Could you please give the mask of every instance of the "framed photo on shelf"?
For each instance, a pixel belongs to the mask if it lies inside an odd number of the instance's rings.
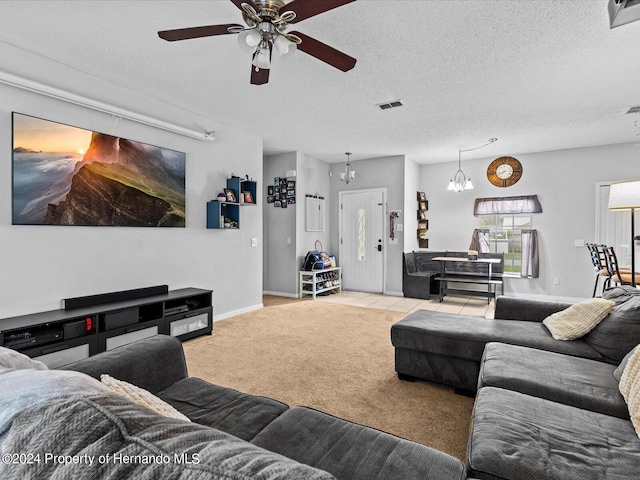
[[[227,202],[236,203],[237,203],[237,199],[235,190],[226,188],[224,190]]]
[[[422,202],[426,202],[426,197],[425,192],[417,192],[417,200]]]
[[[245,203],[254,203],[253,197],[251,192],[249,191],[245,192],[243,192],[244,196],[244,199]]]

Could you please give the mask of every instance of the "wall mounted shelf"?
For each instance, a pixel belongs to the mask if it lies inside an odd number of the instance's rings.
[[[250,180],[243,180],[239,177],[233,177],[226,180],[226,189],[233,190],[235,194],[236,202],[222,201],[216,200],[207,202],[207,229],[220,229],[231,230],[240,228],[240,207],[257,205],[257,182]],[[231,220],[230,226],[225,226],[225,219]]]

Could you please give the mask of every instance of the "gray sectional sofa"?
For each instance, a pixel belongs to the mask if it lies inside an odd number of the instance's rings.
[[[173,337],[159,335],[108,351],[67,366],[67,374],[78,375],[98,385],[89,384],[89,394],[59,397],[40,402],[46,407],[16,417],[3,446],[13,452],[20,448],[24,452],[43,445],[61,455],[78,456],[88,452],[97,454],[116,453],[145,456],[169,454],[171,461],[159,466],[117,462],[104,465],[0,465],[0,479],[41,478],[152,478],[248,480],[296,479],[381,480],[461,480],[466,478],[466,467],[457,459],[433,449],[305,407],[290,407],[273,399],[249,395],[188,376],[182,344]],[[103,373],[146,389],[187,416],[193,423],[163,417],[121,398],[97,393],[92,389],[103,386],[96,381]],[[196,465],[175,461],[175,454],[191,458],[195,452],[198,461]],[[61,375],[60,371],[35,372],[39,379]],[[2,412],[0,408],[0,445],[2,445]],[[0,407],[4,406],[0,392]]]
[[[468,473],[472,478],[498,480],[597,480],[630,480],[640,478],[640,440],[629,418],[628,408],[617,386],[629,351],[640,343],[640,290],[622,286],[606,291],[604,297],[616,302],[614,309],[596,328],[582,338],[570,341],[555,341],[541,321],[550,314],[565,308],[568,304],[500,297],[496,301],[495,320],[423,311],[415,312],[394,325],[391,333],[396,352],[396,369],[401,379],[425,379],[469,391],[477,392],[467,452]]]

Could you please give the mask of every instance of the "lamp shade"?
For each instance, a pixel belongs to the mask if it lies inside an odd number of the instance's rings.
[[[633,181],[631,182],[627,182],[615,183],[610,186],[609,202],[608,207],[609,210],[627,210],[633,208],[640,208],[640,181]]]

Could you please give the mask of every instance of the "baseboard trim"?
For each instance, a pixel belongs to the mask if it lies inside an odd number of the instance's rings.
[[[236,310],[213,316],[211,321],[214,323],[221,320],[235,316],[253,311],[258,310],[264,307],[262,303],[255,305]]]
[[[384,295],[392,296],[403,297],[404,296],[403,292],[387,291],[383,292]]]
[[[584,301],[586,297],[568,297],[558,296],[539,294],[526,294],[516,293],[510,292],[512,293],[505,294],[504,296],[523,298],[549,301],[566,302],[576,303],[577,302]]]
[[[298,294],[287,293],[283,292],[267,291],[263,291],[263,295],[269,295],[285,297],[292,298],[299,298]]]

